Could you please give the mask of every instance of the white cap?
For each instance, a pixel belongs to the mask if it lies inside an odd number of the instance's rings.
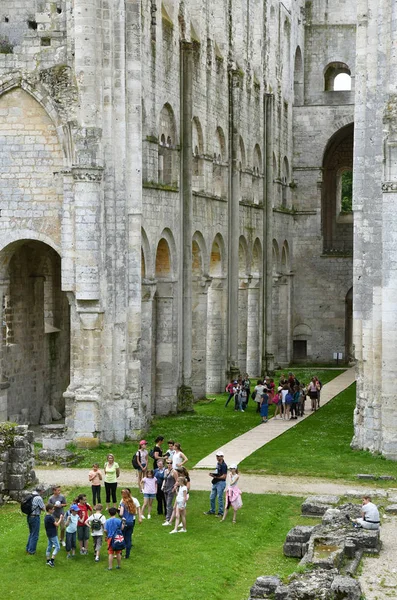
[[[221,451],[220,451],[216,452],[216,454],[217,458],[218,456],[220,457],[224,457],[224,453]]]
[[[229,467],[229,469],[236,469],[237,471],[237,467],[238,468],[236,464],[231,464]]]

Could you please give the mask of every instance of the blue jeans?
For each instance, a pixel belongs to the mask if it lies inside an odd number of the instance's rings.
[[[125,525],[123,531],[126,547],[126,553],[124,557],[129,558],[132,545],[132,536],[135,524],[135,520],[131,525]]]
[[[29,535],[26,547],[26,551],[31,554],[35,554],[39,536],[40,526],[40,516],[29,515],[27,518],[27,522],[29,530]]]
[[[226,485],[226,481],[220,481],[212,485],[212,488],[210,496],[210,509],[212,513],[216,512],[215,506],[216,504],[216,497],[218,497],[218,514],[223,515],[224,509],[224,504],[223,495]]]
[[[59,541],[57,536],[53,536],[55,537],[48,538],[48,545],[46,551],[46,555],[47,559],[50,558],[51,554],[55,557],[56,555],[60,550],[60,546]]]

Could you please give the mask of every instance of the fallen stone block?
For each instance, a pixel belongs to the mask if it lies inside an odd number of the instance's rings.
[[[274,594],[275,590],[280,584],[280,579],[275,576],[261,576],[263,577],[258,577],[255,583],[251,588],[250,592],[251,598],[260,599],[264,598],[268,598],[270,594]]]
[[[387,506],[386,505],[385,511],[386,513],[391,514],[397,514],[397,504],[392,504]]]
[[[358,600],[362,597],[362,593],[359,581],[352,578],[353,577],[337,575],[333,580],[331,584],[331,592],[335,593],[335,598],[341,599],[352,600]]]

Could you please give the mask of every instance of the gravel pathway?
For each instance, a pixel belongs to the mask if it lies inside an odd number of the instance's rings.
[[[259,494],[270,493],[278,493],[288,495],[304,496],[311,495],[332,494],[341,495],[355,488],[359,494],[368,488],[368,484],[364,486],[341,483],[319,478],[305,478],[281,476],[251,475],[242,474],[240,480],[240,486],[243,492]],[[64,486],[88,486],[88,469],[74,468],[37,468],[35,472],[40,481],[49,484],[58,483]],[[197,490],[210,492],[211,482],[209,471],[199,470],[191,470],[192,488]],[[119,481],[119,485],[137,486],[137,479],[136,472],[122,470]]]
[[[364,558],[362,564],[362,574],[359,579],[366,600],[388,600],[397,598],[397,553],[396,549],[397,529],[397,517],[385,517],[381,529],[381,535],[382,547],[380,556],[375,558],[369,557]]]

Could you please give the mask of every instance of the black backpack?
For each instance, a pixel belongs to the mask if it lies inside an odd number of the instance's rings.
[[[21,512],[29,516],[32,512],[32,507],[34,495],[33,494],[29,494],[25,496],[25,497],[22,501],[20,506],[21,510]]]
[[[101,530],[103,523],[102,525],[101,519],[102,515],[98,516],[100,517],[94,517],[91,522],[91,527],[92,531],[97,531]]]
[[[134,469],[139,469],[140,467],[138,463],[137,457],[137,453],[135,453],[132,459],[132,465]],[[139,455],[139,459],[141,462],[141,455],[140,451],[138,451]]]

